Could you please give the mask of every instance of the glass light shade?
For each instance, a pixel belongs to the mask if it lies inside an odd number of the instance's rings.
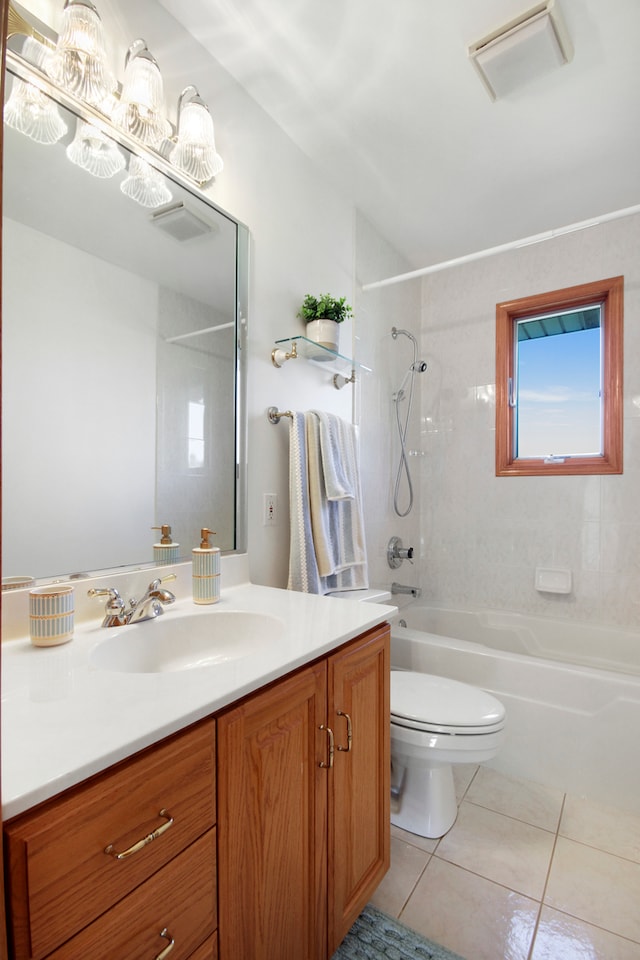
[[[30,83],[14,77],[12,90],[4,108],[4,121],[11,127],[41,144],[52,144],[61,139],[67,131],[67,126],[60,114],[56,104],[45,94]]]
[[[114,109],[112,117],[115,123],[147,145],[156,147],[164,139],[171,136],[172,130],[170,124],[164,115],[164,98],[162,77],[157,63],[147,49],[143,40],[137,40],[130,48],[128,52],[120,102]]]
[[[73,95],[99,108],[115,89],[116,81],[108,63],[102,23],[95,7],[89,0],[67,0],[63,14],[62,25],[55,51],[49,59],[46,69],[52,79]]]
[[[130,160],[128,176],[123,181],[120,186],[121,191],[127,196],[145,207],[154,208],[169,203],[172,199],[172,195],[163,177],[142,158],[132,155]]]
[[[197,95],[192,100],[182,103],[179,110],[178,133],[177,143],[170,156],[172,163],[200,183],[205,183],[223,170],[223,161],[216,151],[213,120],[207,107]]]
[[[67,148],[66,153],[69,160],[94,176],[105,179],[112,177],[118,172],[124,169],[126,162],[124,157],[114,141],[92,124],[78,119],[74,141]]]

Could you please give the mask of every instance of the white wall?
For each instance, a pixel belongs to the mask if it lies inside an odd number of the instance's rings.
[[[422,532],[426,559],[422,582],[425,598],[443,605],[477,606],[615,623],[636,628],[640,625],[640,328],[640,216],[635,216],[432,275],[423,280],[422,348],[430,367],[424,383],[422,414],[423,444],[428,456],[422,461]],[[624,399],[624,474],[620,476],[496,478],[494,465],[495,303],[616,275],[625,275]],[[569,596],[537,593],[534,588],[535,565],[567,567],[573,571],[574,589]]]

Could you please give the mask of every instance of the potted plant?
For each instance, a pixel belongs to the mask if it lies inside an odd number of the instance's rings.
[[[339,329],[338,324],[344,321],[352,312],[352,308],[346,301],[345,297],[335,298],[328,294],[324,294],[319,297],[307,294],[297,315],[305,321],[307,338],[330,350],[337,351],[339,343]]]

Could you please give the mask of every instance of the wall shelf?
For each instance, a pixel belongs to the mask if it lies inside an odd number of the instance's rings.
[[[359,363],[354,360],[335,351],[325,347],[301,335],[275,340],[276,345],[271,356],[274,366],[281,367],[287,360],[301,358],[318,365],[322,365],[328,372],[334,373],[333,381],[335,386],[338,390],[348,382],[355,382],[357,370],[364,372],[371,372],[371,368]]]

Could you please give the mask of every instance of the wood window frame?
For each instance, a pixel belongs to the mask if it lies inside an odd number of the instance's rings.
[[[548,476],[621,474],[623,470],[623,322],[624,278],[619,276],[496,304],[496,476]],[[600,304],[603,309],[603,455],[592,457],[567,457],[564,462],[546,462],[541,458],[514,458],[514,410],[509,401],[509,381],[514,382],[515,353],[514,342],[516,321],[527,316],[556,313],[567,309]]]

